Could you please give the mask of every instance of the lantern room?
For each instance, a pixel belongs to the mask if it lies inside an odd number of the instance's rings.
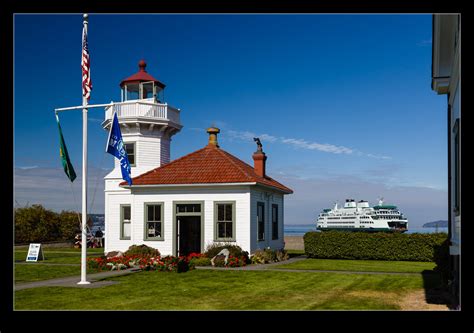
[[[157,103],[164,103],[164,92],[165,84],[159,81],[149,74],[147,73],[146,68],[147,64],[143,59],[138,62],[139,71],[131,76],[121,81],[120,85],[121,89],[121,101],[140,100],[145,99]]]

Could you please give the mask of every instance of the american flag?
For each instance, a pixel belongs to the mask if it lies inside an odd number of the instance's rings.
[[[90,97],[90,93],[92,89],[92,85],[90,77],[90,65],[89,52],[87,38],[87,23],[85,23],[83,28],[82,43],[82,58],[81,62],[82,72],[82,86],[83,96],[89,101]]]

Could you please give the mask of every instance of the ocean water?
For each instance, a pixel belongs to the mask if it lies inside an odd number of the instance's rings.
[[[287,224],[289,225],[284,225],[284,236],[303,236],[307,232],[312,231],[316,231],[316,226],[314,225],[303,224],[299,225],[295,224],[296,225]],[[442,228],[443,227],[435,228],[431,228],[415,227],[411,228],[409,227],[408,231],[404,233],[410,234],[413,233],[430,233],[441,232],[448,233],[448,227]]]
[[[284,236],[303,236],[307,232],[312,231],[316,231],[316,227],[315,224],[284,224]],[[410,226],[407,232],[408,234],[415,233],[426,233],[443,232],[448,233],[448,227],[430,228],[416,227],[410,228]],[[104,232],[104,224],[103,219],[99,221],[93,221],[93,225],[91,229],[94,234],[100,225],[102,231]]]

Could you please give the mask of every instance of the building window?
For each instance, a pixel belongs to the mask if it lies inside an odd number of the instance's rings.
[[[215,241],[235,241],[235,202],[216,202],[214,207],[215,225]]]
[[[456,119],[453,131],[454,133],[454,211],[456,215],[460,215],[460,157],[459,133],[459,119]]]
[[[265,235],[264,216],[264,210],[265,206],[263,202],[258,202],[257,205],[257,214],[258,240],[260,241],[264,240]]]
[[[128,158],[131,167],[132,166],[136,166],[135,161],[136,150],[136,146],[135,142],[130,142],[128,143],[124,143],[124,145]]]
[[[122,240],[130,240],[131,238],[131,206],[129,205],[122,205],[120,206],[121,214],[121,218],[120,222],[121,228],[121,233],[120,235]]]
[[[178,204],[180,205],[176,205],[176,213],[200,213],[201,211],[201,204]]]
[[[163,203],[145,203],[145,235],[144,240],[163,240]]]
[[[278,205],[274,204],[272,204],[272,239],[274,240],[278,239]]]

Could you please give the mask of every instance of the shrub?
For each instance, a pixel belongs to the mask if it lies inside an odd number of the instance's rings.
[[[424,234],[414,234],[386,233],[380,232],[376,233],[356,232],[328,231],[326,232],[309,232],[304,235],[304,243],[306,255],[311,258],[340,259],[388,260],[402,261],[435,261],[435,248],[442,247],[447,237],[446,233]]]
[[[143,244],[141,245],[134,245],[130,246],[126,252],[125,251],[124,255],[129,256],[135,255],[146,256],[151,256],[158,257],[161,255],[159,251],[159,250],[156,249]]]
[[[289,258],[288,254],[286,250],[275,250],[267,249],[263,250],[259,249],[254,252],[254,253],[251,258],[251,262],[254,264],[264,264],[273,262],[277,262],[286,260]]]
[[[201,258],[194,257],[189,261],[189,265],[193,267],[198,266],[210,266],[211,264],[211,259],[206,257],[199,257]]]
[[[241,247],[237,245],[233,244],[225,243],[211,243],[213,244],[207,246],[205,253],[204,251],[205,256],[212,259],[214,257],[223,249],[226,248],[229,250],[229,255],[235,257],[239,258],[244,257],[245,262],[248,263],[249,261],[249,255],[247,251],[243,251]]]

